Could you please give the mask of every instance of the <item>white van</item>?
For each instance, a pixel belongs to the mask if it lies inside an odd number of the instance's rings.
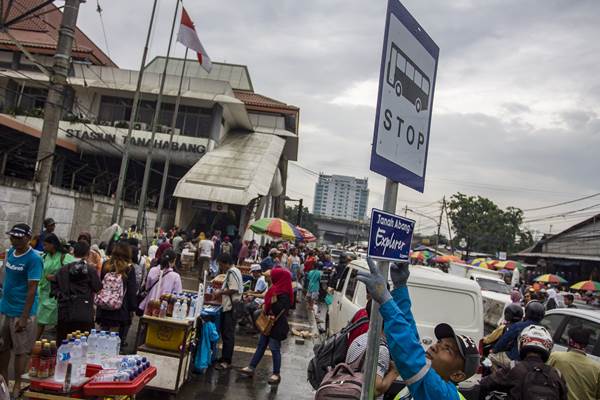
[[[470,336],[477,342],[483,337],[483,309],[481,291],[478,285],[472,280],[455,277],[438,270],[427,267],[417,266],[410,266],[410,277],[408,281],[408,287],[412,303],[412,310],[422,343],[426,347],[435,341],[434,329],[437,324],[445,322],[451,325],[457,333]],[[366,260],[357,260],[350,263],[343,273],[334,292],[334,299],[328,310],[326,322],[327,331],[329,335],[336,333],[348,324],[357,311],[366,306],[366,289],[363,283],[357,280],[356,275],[358,270],[368,271],[368,266]]]

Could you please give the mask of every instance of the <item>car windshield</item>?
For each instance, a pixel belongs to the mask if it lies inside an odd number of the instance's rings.
[[[489,279],[481,278],[476,278],[477,283],[478,283],[482,290],[486,290],[503,294],[510,294],[510,287],[503,282],[498,281]]]

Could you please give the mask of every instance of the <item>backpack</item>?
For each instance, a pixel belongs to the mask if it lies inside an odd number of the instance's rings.
[[[337,399],[360,400],[364,377],[362,369],[366,355],[366,351],[351,364],[343,362],[337,365],[325,375],[315,395],[315,400],[332,400]]]
[[[538,364],[534,365],[530,364],[526,364],[527,371],[521,383],[520,392],[521,390],[521,399],[534,400],[559,400],[561,397],[560,373],[554,368],[548,365],[542,364]]]
[[[368,318],[364,317],[353,323],[348,325],[339,332],[333,335],[321,343],[314,345],[314,356],[309,363],[307,370],[308,381],[314,389],[319,388],[323,379],[328,372],[330,367],[336,366],[345,361],[348,348],[347,340],[349,332],[358,327],[370,322]]]
[[[108,272],[104,277],[102,281],[102,288],[95,298],[95,303],[97,307],[106,310],[117,310],[121,308],[123,304],[124,294],[124,283],[122,277],[115,272]]]
[[[232,251],[232,244],[228,242],[223,242],[221,245],[221,253],[223,254],[227,254],[231,255]]]

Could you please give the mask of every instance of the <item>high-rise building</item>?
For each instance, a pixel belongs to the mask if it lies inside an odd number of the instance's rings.
[[[315,195],[313,209],[313,214],[324,216],[349,220],[364,220],[365,218],[369,195],[368,182],[368,178],[360,179],[348,176],[320,174],[315,189]]]

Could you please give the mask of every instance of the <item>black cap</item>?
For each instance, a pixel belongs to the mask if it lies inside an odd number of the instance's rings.
[[[54,219],[52,218],[47,218],[43,221],[43,225],[46,227],[51,225],[55,225],[56,224]]]
[[[436,326],[434,330],[435,335],[438,340],[445,338],[451,338],[455,340],[461,355],[465,362],[464,371],[467,379],[474,375],[476,373],[480,363],[480,355],[476,343],[471,337],[463,335],[456,335],[452,327],[444,322]]]
[[[22,223],[13,226],[11,230],[6,232],[8,235],[21,238],[21,237],[28,236],[32,237],[32,232],[30,226],[26,224]]]

